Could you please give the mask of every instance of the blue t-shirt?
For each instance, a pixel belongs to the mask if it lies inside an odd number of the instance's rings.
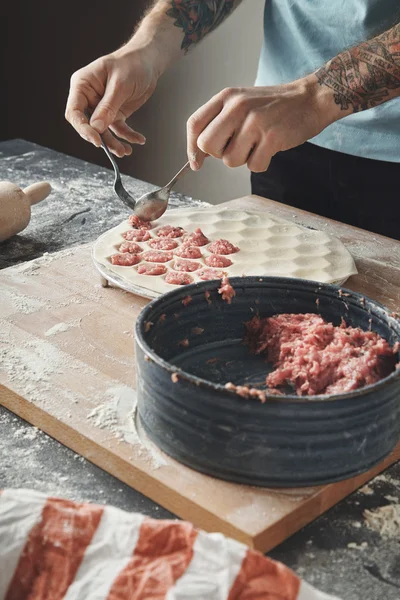
[[[400,0],[266,0],[264,19],[264,39],[257,76],[256,85],[265,86],[289,82],[312,72],[345,49],[372,38],[400,22]],[[350,115],[328,127],[310,141],[319,146],[357,156],[400,163],[400,97],[366,111]]]

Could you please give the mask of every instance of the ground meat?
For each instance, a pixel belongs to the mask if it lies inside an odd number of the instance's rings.
[[[225,273],[221,271],[215,270],[217,269],[205,268],[207,269],[203,269],[197,273],[198,277],[202,280],[209,280],[222,279],[225,275]]]
[[[182,303],[185,307],[188,306],[193,299],[192,296],[189,295],[182,299]]]
[[[119,250],[119,252],[125,253],[138,254],[142,252],[142,249],[137,243],[133,242],[124,242],[120,245]]]
[[[196,246],[203,246],[209,243],[209,239],[204,235],[200,228],[197,228],[193,233],[185,235],[183,239],[184,243]]]
[[[191,330],[194,335],[200,335],[204,332],[204,328],[197,327],[193,327],[195,328],[191,328],[193,329]]]
[[[232,243],[225,239],[219,239],[210,244],[208,249],[211,253],[221,255],[226,255],[235,253],[239,251],[239,247],[233,245]]]
[[[147,333],[151,328],[154,324],[154,323],[150,321],[146,321],[144,324],[144,331]]]
[[[123,233],[122,236],[125,240],[129,241],[133,241],[142,242],[147,241],[152,238],[151,237],[150,233],[145,230],[133,229]]]
[[[246,330],[245,342],[253,353],[266,355],[268,361],[274,364],[275,369],[267,378],[267,385],[273,389],[288,382],[293,385],[298,395],[334,394],[351,391],[376,382],[394,370],[396,349],[390,347],[387,341],[375,333],[347,326],[344,321],[339,327],[327,322],[315,314],[283,314],[264,319],[257,317],[245,324]]]
[[[179,285],[187,285],[193,282],[193,278],[187,273],[186,272],[182,272],[170,271],[167,275],[165,279],[165,282],[170,284]]]
[[[131,226],[136,229],[143,230],[148,230],[152,228],[152,224],[148,221],[141,220],[137,215],[133,214],[129,216],[128,220]]]
[[[176,373],[172,373],[171,375],[171,379],[173,383],[178,383],[179,379],[178,374]]]
[[[178,344],[178,345],[186,348],[189,347],[189,341],[186,337],[185,339],[182,339]]]
[[[204,294],[205,296],[205,298],[208,304],[211,305],[212,303],[211,299],[210,298],[211,295],[209,291],[207,289]]]
[[[197,259],[201,258],[202,254],[199,248],[199,247],[191,245],[188,243],[184,243],[175,251],[175,255],[181,257],[181,258],[192,259]]]
[[[223,256],[215,254],[212,254],[205,259],[205,263],[210,267],[219,268],[224,268],[228,267],[232,265],[232,261],[228,258],[225,256]]]
[[[161,237],[174,238],[182,237],[184,235],[185,231],[183,228],[179,227],[174,227],[170,225],[166,225],[157,230],[156,229],[156,234]]]
[[[124,253],[122,254],[116,254],[110,257],[111,262],[113,265],[124,266],[132,266],[138,264],[141,260],[139,256],[129,253]]]
[[[195,261],[184,260],[179,258],[174,261],[173,267],[176,271],[189,272],[193,272],[199,269],[201,265],[201,264]]]
[[[232,299],[236,294],[227,277],[223,277],[220,288],[218,289],[218,293],[221,294],[223,300],[227,302],[227,303],[231,305]]]
[[[254,398],[259,400],[260,402],[265,403],[267,396],[267,392],[259,389],[246,386],[239,385],[237,386],[230,382],[225,385],[225,389],[229,390],[234,392],[240,396],[246,398]]]
[[[157,250],[161,250],[170,251],[174,249],[178,246],[178,243],[174,240],[169,238],[165,238],[163,239],[154,239],[150,241],[148,245],[153,249]]]
[[[139,266],[137,270],[138,274],[142,275],[157,276],[162,275],[166,273],[167,269],[163,264],[144,264]]]
[[[162,263],[164,263],[170,261],[173,257],[173,256],[172,252],[164,252],[152,250],[149,251],[145,252],[144,252],[142,256],[143,259],[149,262]]]

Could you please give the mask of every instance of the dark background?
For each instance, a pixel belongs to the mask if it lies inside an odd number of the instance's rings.
[[[129,38],[149,0],[93,0],[89,2],[74,0],[63,2],[44,0],[36,2],[30,0],[20,1],[7,0],[0,10],[0,20],[2,27],[0,38],[1,71],[0,96],[0,140],[22,138],[95,163],[110,166],[103,152],[82,140],[64,119],[65,106],[69,88],[69,81],[73,72],[99,57],[116,49]]]

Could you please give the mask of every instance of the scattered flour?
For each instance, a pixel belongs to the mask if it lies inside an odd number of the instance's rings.
[[[17,293],[7,289],[2,289],[2,297],[11,303],[16,312],[27,314],[33,313],[43,308],[43,302],[37,298],[30,297],[20,293]]]
[[[46,399],[53,398],[56,390],[59,398],[75,402],[79,401],[81,395],[54,386],[54,375],[62,374],[76,368],[80,368],[81,372],[85,373],[89,368],[70,357],[47,341],[27,335],[27,339],[19,346],[10,342],[9,324],[4,320],[0,320],[1,327],[0,334],[0,380],[3,373],[8,381],[13,383],[14,389],[28,400],[41,406]]]
[[[364,550],[365,549],[368,547],[368,543],[367,542],[363,542],[360,544],[355,543],[357,542],[351,542],[347,544],[347,547],[350,549]]]
[[[61,322],[55,325],[46,331],[45,334],[46,337],[51,336],[57,335],[59,333],[67,331],[72,328],[77,327],[80,325],[82,319],[77,319],[69,323]]]
[[[99,401],[104,400],[88,413],[87,418],[92,421],[95,426],[100,428],[109,430],[117,439],[122,440],[132,445],[142,458],[149,462],[150,468],[156,469],[167,464],[167,456],[160,450],[148,439],[141,426],[137,417],[137,406],[136,391],[128,386],[124,385],[119,385],[108,389]]]
[[[383,537],[400,538],[400,504],[391,504],[389,505],[380,507],[373,510],[365,510],[363,514],[366,522],[369,527],[379,533]]]
[[[367,484],[368,485],[365,485],[358,490],[359,492],[364,494],[367,495],[372,495],[374,494],[374,490]]]

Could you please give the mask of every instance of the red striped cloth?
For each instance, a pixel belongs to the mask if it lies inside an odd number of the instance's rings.
[[[112,507],[78,503],[51,497],[29,490],[7,490],[0,493],[0,600],[185,600],[336,600],[331,596],[325,595],[298,578],[290,569],[218,533],[209,534],[195,529],[190,523],[178,521],[154,520],[135,513],[131,514]]]

